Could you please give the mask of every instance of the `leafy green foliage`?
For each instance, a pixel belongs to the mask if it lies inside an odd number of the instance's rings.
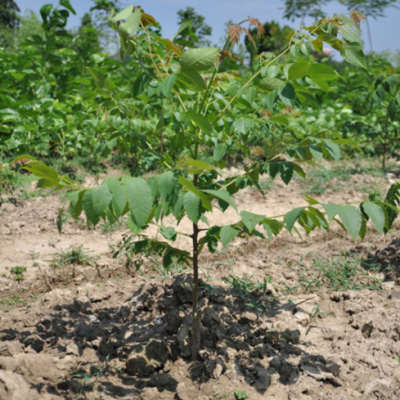
[[[200,344],[197,306],[199,255],[206,245],[212,253],[220,246],[227,247],[235,238],[254,235],[264,239],[276,236],[283,230],[307,235],[315,229],[329,230],[330,222],[335,221],[353,237],[365,237],[367,221],[371,221],[380,231],[389,229],[399,211],[399,188],[393,185],[384,202],[378,193],[360,206],[323,204],[307,196],[309,206],[296,208],[281,217],[269,217],[238,209],[232,196],[243,188],[254,187],[262,192],[259,182],[261,176],[267,174],[273,179],[278,176],[288,185],[295,173],[305,180],[306,174],[301,164],[317,164],[324,159],[338,161],[342,156],[341,146],[359,147],[353,141],[325,131],[305,134],[280,130],[281,125],[289,127],[296,113],[318,102],[316,98],[324,95],[338,79],[338,73],[330,66],[311,58],[311,45],[318,49],[324,41],[337,50],[350,62],[357,65],[365,65],[357,25],[343,15],[323,19],[294,33],[279,55],[261,53],[250,77],[238,78],[236,73],[221,69],[227,56],[234,58],[231,50],[241,32],[246,31],[241,25],[229,26],[225,48],[204,47],[184,49],[172,40],[161,37],[157,22],[139,7],[131,6],[109,17],[109,24],[119,34],[121,41],[121,58],[127,56],[135,61],[147,78],[134,79],[131,97],[126,97],[125,84],[117,84],[103,67],[89,67],[97,88],[90,91],[91,101],[103,110],[116,113],[128,124],[110,136],[110,140],[122,138],[118,147],[133,155],[138,148],[141,162],[146,163],[149,171],[154,164],[158,166],[151,176],[126,176],[106,180],[97,187],[85,188],[32,157],[20,156],[29,159],[23,167],[39,178],[39,186],[68,190],[70,202],[69,212],[77,219],[83,210],[89,223],[96,225],[102,220],[112,224],[125,215],[132,236],[125,240],[115,256],[129,253],[161,256],[166,270],[174,263],[192,265],[194,270],[193,327],[192,356],[197,357]],[[225,179],[220,170],[226,166],[225,158],[235,151],[244,153],[248,158],[242,172]],[[210,226],[206,213],[218,209],[224,212],[230,208],[239,215],[236,224]],[[261,137],[266,139],[264,159],[251,157],[249,144]],[[188,236],[192,241],[192,254],[175,247],[178,235]],[[192,233],[178,232],[177,225],[186,215],[192,222]],[[161,235],[154,239],[148,236],[146,229],[150,224],[157,227]],[[50,8],[43,10],[47,21],[55,17]],[[148,117],[153,128],[137,130],[144,126]],[[250,18],[250,25],[260,25],[258,20]],[[290,56],[296,59],[286,63],[282,58]],[[131,122],[136,118],[144,124],[135,125]],[[351,46],[354,51],[349,55],[345,46]],[[349,31],[357,40],[349,42]],[[171,217],[175,218],[176,224],[167,224]]]

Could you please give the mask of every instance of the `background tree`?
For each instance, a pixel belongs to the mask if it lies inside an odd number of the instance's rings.
[[[20,18],[18,14],[20,10],[18,6],[14,0],[0,0],[0,47],[4,47],[8,48],[11,47],[13,42],[15,29],[19,26],[20,22]]]
[[[381,17],[385,17],[384,10],[388,7],[393,7],[398,8],[399,0],[339,0],[340,3],[346,6],[348,10],[356,10],[363,14],[366,20],[368,36],[369,44],[371,53],[373,50],[371,32],[369,22],[370,17],[374,19]]]
[[[254,57],[264,52],[281,52],[283,45],[289,40],[287,40],[293,33],[293,29],[286,25],[281,27],[279,23],[274,21],[264,23],[263,27],[265,32],[263,36],[257,36],[257,28],[249,29],[250,35],[254,38],[255,46],[246,34],[245,41],[245,46],[247,50],[250,55],[251,63],[254,59]]]
[[[106,50],[115,53],[118,51],[119,45],[119,40],[116,35],[108,25],[107,21],[110,14],[113,9],[117,12],[124,7],[124,1],[118,0],[93,0],[94,6],[90,8],[90,12],[91,12],[93,16],[92,21],[92,25],[98,32],[99,39],[103,50]]]
[[[306,17],[311,17],[315,19],[325,18],[325,14],[322,10],[321,7],[329,2],[331,0],[284,0],[284,13],[283,17],[293,21],[297,18],[300,18],[303,22]]]
[[[181,9],[177,11],[178,19],[178,24],[180,25],[184,23],[190,21],[191,25],[191,30],[195,36],[197,36],[198,41],[196,42],[192,36],[187,36],[185,39],[193,44],[196,43],[198,47],[211,46],[211,41],[204,38],[212,35],[212,29],[205,21],[205,17],[197,13],[193,7],[188,6],[186,9]]]

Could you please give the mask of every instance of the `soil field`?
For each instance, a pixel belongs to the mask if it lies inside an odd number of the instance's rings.
[[[400,254],[399,220],[395,222],[394,229],[384,237],[370,227],[364,241],[355,241],[333,225],[331,232],[321,231],[302,237],[285,234],[266,242],[258,238],[234,240],[229,247],[211,254],[206,251],[201,256],[201,291],[200,296],[202,349],[199,361],[191,361],[190,335],[192,294],[190,269],[177,266],[166,272],[157,259],[113,257],[120,241],[130,236],[124,224],[88,229],[84,221],[69,221],[64,224],[62,236],[57,232],[56,217],[62,201],[56,195],[24,199],[20,193],[3,196],[0,214],[0,400],[96,399],[187,400],[251,399],[308,400],[399,400],[400,396]],[[304,193],[308,193],[320,201],[340,204],[364,200],[372,188],[385,191],[390,185],[389,178],[344,163],[328,183],[322,183],[318,173],[306,183],[299,180],[287,187],[281,182],[263,182],[265,197],[255,190],[247,189],[235,198],[239,209],[274,217],[305,204]],[[207,216],[211,223],[222,225],[236,222],[239,218],[234,211]],[[183,220],[178,230],[190,232],[190,221]],[[189,251],[188,242],[181,240],[178,245]],[[148,234],[157,235],[157,230],[150,228]]]

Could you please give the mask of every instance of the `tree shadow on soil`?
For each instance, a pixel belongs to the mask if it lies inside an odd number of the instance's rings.
[[[149,388],[157,388],[158,392],[169,393],[171,398],[186,400],[185,394],[180,393],[180,383],[189,381],[195,387],[225,375],[233,381],[238,380],[245,383],[264,395],[271,382],[272,375],[277,374],[279,382],[284,385],[294,385],[302,372],[318,380],[327,381],[334,385],[338,384],[338,366],[321,355],[310,355],[300,341],[300,330],[280,326],[276,319],[283,312],[294,312],[296,306],[293,302],[282,303],[267,293],[256,290],[246,293],[224,287],[201,284],[200,298],[202,351],[198,362],[191,361],[190,331],[191,322],[192,274],[182,274],[162,284],[141,283],[133,293],[127,293],[117,306],[108,306],[113,296],[109,296],[105,300],[84,302],[73,299],[70,303],[54,305],[53,311],[37,323],[33,332],[28,330],[20,332],[12,328],[0,329],[0,339],[4,341],[16,339],[38,353],[45,352],[61,356],[72,354],[80,361],[75,376],[40,389],[67,399],[74,399],[95,387],[97,391],[116,399],[128,396],[138,396]],[[81,379],[85,374],[88,378],[82,383]]]

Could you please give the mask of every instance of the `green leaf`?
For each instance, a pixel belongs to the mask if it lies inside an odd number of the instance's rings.
[[[83,208],[84,210],[88,221],[95,225],[99,222],[100,218],[100,214],[99,216],[95,211],[94,206],[94,199],[93,197],[95,189],[93,188],[86,190],[84,194],[82,200]]]
[[[265,220],[265,215],[260,215],[245,211],[240,211],[240,215],[244,224],[245,225],[249,232],[254,232],[253,231],[257,225]]]
[[[279,168],[280,176],[283,181],[287,186],[291,180],[293,176],[293,170],[294,172],[293,163],[291,162],[283,162],[279,164]]]
[[[285,214],[284,218],[284,222],[289,233],[291,233],[291,229],[292,230],[295,223],[305,209],[305,207],[298,207]]]
[[[140,228],[141,228],[148,223],[148,219],[150,215],[152,210],[153,198],[150,188],[145,180],[141,178],[137,178],[123,177],[122,180],[123,186],[125,190],[130,211],[135,220],[135,224]]]
[[[253,119],[245,117],[242,117],[234,121],[233,125],[232,125],[234,129],[236,129],[239,133],[244,134],[245,134],[251,129],[254,127],[254,123]]]
[[[220,235],[220,239],[224,248],[236,237],[237,237],[241,230],[237,228],[229,225],[227,226],[223,226],[221,229]]]
[[[384,211],[382,207],[375,203],[371,202],[362,202],[361,207],[364,212],[371,220],[379,232],[382,234],[384,230],[385,226],[386,216]]]
[[[132,32],[136,31],[139,27],[141,19],[142,12],[138,9],[132,14],[130,14],[126,21],[126,22],[121,23],[118,27],[118,32],[125,36],[128,36],[132,34]]]
[[[287,84],[282,88],[281,88],[279,92],[279,96],[281,100],[285,105],[293,107],[294,105],[295,97],[296,97],[294,88],[291,84]]]
[[[60,5],[66,8],[70,11],[75,15],[76,15],[76,13],[74,9],[71,5],[69,0],[60,0]]]
[[[272,239],[273,235],[278,235],[281,230],[283,226],[284,225],[280,222],[273,219],[271,219],[265,218],[263,225],[264,228],[269,238]]]
[[[70,205],[68,210],[69,212],[75,220],[77,220],[81,213],[83,208],[83,206],[82,202],[83,196],[87,189],[83,190],[77,191],[75,191],[67,193],[66,196],[70,202]]]
[[[355,42],[360,44],[361,46],[361,39],[359,34],[358,31],[348,24],[345,24],[338,27],[339,34],[347,41],[350,42]]]
[[[212,126],[208,119],[204,116],[194,111],[187,111],[185,114],[186,117],[190,119],[193,124],[202,130],[206,133],[211,134],[212,132]]]
[[[259,82],[259,87],[264,90],[270,91],[272,90],[279,89],[284,83],[283,81],[277,78],[266,77]]]
[[[328,221],[331,222],[337,213],[338,212],[338,208],[339,206],[332,204],[327,204],[321,203],[328,217]]]
[[[347,42],[343,40],[343,47],[345,52],[344,57],[348,62],[356,66],[363,67],[361,68],[368,69],[362,47],[360,44],[353,42]]]
[[[93,207],[93,211],[95,215],[100,217],[106,209],[110,203],[112,199],[112,195],[108,186],[106,182],[103,182],[99,187],[95,188],[93,192],[92,191]]]
[[[93,68],[87,67],[88,70],[91,74],[94,77],[96,86],[100,89],[104,87],[105,83],[105,76],[99,71]]]
[[[324,142],[323,145],[328,151],[331,156],[334,160],[339,161],[341,158],[342,154],[340,150],[340,148],[337,144],[330,142]]]
[[[140,95],[144,92],[148,85],[151,79],[148,75],[144,74],[141,74],[136,80],[133,87],[133,97],[136,97]]]
[[[295,80],[300,79],[305,76],[309,72],[311,65],[309,62],[296,62],[289,67],[288,74],[289,80]]]
[[[119,181],[114,178],[110,177],[105,180],[110,190],[112,197],[111,204],[114,214],[117,219],[121,217],[126,207],[127,200],[125,191]]]
[[[44,4],[40,9],[40,13],[44,22],[46,22],[48,17],[50,14],[53,7],[53,5],[51,4]]]
[[[179,183],[184,186],[186,187],[186,189],[192,192],[198,196],[201,199],[203,207],[207,210],[210,211],[212,210],[212,206],[207,196],[194,186],[193,182],[192,182],[180,175],[179,179]]]
[[[185,70],[181,72],[190,79],[198,89],[202,90],[206,90],[207,88],[206,84],[205,84],[204,80],[196,71],[192,70]]]
[[[313,63],[310,68],[308,72],[308,74],[311,78],[311,79],[319,81],[328,81],[333,80],[337,78],[337,74],[335,70],[333,68],[326,64],[318,63]]]
[[[322,53],[323,51],[323,42],[319,40],[315,40],[311,41],[311,43],[313,46],[315,50],[316,51]]]
[[[197,195],[190,191],[185,194],[184,199],[184,206],[188,217],[193,223],[198,224],[201,214],[201,200]]]
[[[127,7],[119,13],[114,16],[111,19],[110,17],[110,21],[114,23],[128,18],[132,13],[135,6],[133,5]]]
[[[172,171],[168,171],[158,176],[157,181],[161,199],[169,208],[173,208],[178,199],[180,186],[179,181],[176,175]]]
[[[301,166],[295,163],[293,163],[293,168],[294,172],[295,172],[301,177],[304,179],[306,178],[306,174],[304,170],[300,167]]]
[[[224,190],[214,190],[208,189],[210,190],[203,190],[203,192],[208,193],[224,201],[230,205],[238,212],[237,207],[235,202],[231,197],[228,191]]]
[[[216,162],[218,162],[223,159],[227,151],[228,147],[225,143],[219,143],[215,146],[213,156]]]
[[[52,185],[55,186],[60,184],[59,179],[60,181],[60,178],[56,170],[40,162],[33,162],[24,166],[24,169],[30,172],[38,178],[41,178],[49,181],[52,182]]]
[[[353,239],[354,241],[360,231],[362,224],[362,216],[360,210],[359,210],[353,206],[347,205],[342,206],[338,206],[337,211],[338,215],[342,221],[345,227]]]
[[[166,239],[170,241],[175,241],[177,237],[177,233],[175,229],[172,227],[164,227],[164,226],[160,228],[160,232],[163,236]]]
[[[173,75],[168,75],[161,83],[161,91],[166,98],[168,98],[171,96],[171,92],[173,87],[175,83],[177,78],[177,74],[171,74]]]
[[[180,59],[180,63],[182,71],[188,70],[197,71],[203,71],[207,70],[212,67],[215,60],[219,53],[219,48],[209,47],[190,49],[185,52]]]
[[[276,123],[282,125],[288,126],[289,124],[289,120],[286,116],[282,115],[275,115],[277,116],[273,116],[269,118],[268,117],[268,121]]]
[[[200,160],[195,160],[190,158],[186,158],[185,160],[185,164],[189,166],[194,167],[197,169],[204,171],[211,171],[216,169],[211,165],[204,161]]]

